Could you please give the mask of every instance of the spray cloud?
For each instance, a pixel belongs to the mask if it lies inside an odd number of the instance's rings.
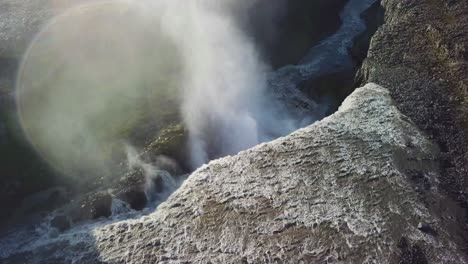
[[[262,142],[284,135],[297,128],[291,126],[290,117],[280,114],[268,93],[267,76],[269,69],[261,60],[252,38],[246,34],[243,20],[247,11],[261,1],[224,1],[205,0],[201,1],[188,1],[182,9],[177,1],[171,1],[171,5],[163,18],[163,26],[173,38],[181,51],[185,67],[182,111],[185,122],[190,132],[191,166],[196,167],[213,158],[233,154]],[[280,8],[275,8],[271,5],[267,17],[272,18]],[[279,7],[284,6],[284,1],[276,1]],[[267,25],[264,29],[271,29],[273,25]]]
[[[268,86],[269,67],[263,63],[252,37],[246,33],[243,14],[261,0],[252,1],[218,0],[158,0],[151,1],[104,2],[73,8],[55,19],[40,32],[26,54],[18,78],[18,103],[24,129],[31,142],[51,164],[70,175],[99,175],[113,175],[116,164],[130,152],[121,142],[128,141],[130,128],[156,120],[155,130],[159,129],[158,122],[166,109],[177,109],[189,132],[190,165],[194,168],[214,158],[235,153],[264,141],[270,140],[293,131],[302,120],[293,120],[271,95]],[[271,8],[269,15],[274,16],[276,8]]]

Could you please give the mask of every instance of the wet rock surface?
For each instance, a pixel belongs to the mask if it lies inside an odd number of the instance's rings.
[[[80,243],[71,243],[74,232],[70,231],[38,244],[24,245],[0,256],[2,263],[14,263],[19,258],[38,263],[49,260],[60,262],[83,259],[90,263],[174,263],[185,262],[256,263],[260,262],[351,263],[375,262],[380,263],[467,263],[459,223],[464,217],[463,210],[449,198],[440,193],[438,178],[441,172],[437,160],[440,153],[435,145],[405,116],[398,111],[387,90],[374,84],[368,84],[347,98],[337,113],[289,136],[259,146],[235,156],[214,161],[198,170],[164,203],[152,214],[141,218],[97,226],[90,230],[88,235],[80,235]],[[422,188],[411,178],[416,173],[427,179],[428,188]],[[419,223],[430,223],[430,227],[437,232],[437,236],[422,232]],[[60,247],[51,258],[51,250]]]
[[[62,231],[69,228],[70,224],[74,226],[83,222],[100,218],[109,218],[117,215],[122,212],[113,212],[113,206],[123,206],[125,211],[141,211],[146,208],[150,204],[155,204],[160,196],[168,190],[172,190],[173,186],[168,186],[164,179],[163,174],[171,180],[173,176],[168,172],[160,170],[155,171],[154,175],[150,175],[141,167],[128,168],[126,173],[114,182],[106,184],[107,189],[101,188],[78,196],[64,206],[59,207],[56,211],[59,215],[51,220],[51,225]],[[69,220],[64,222],[65,218]],[[68,226],[64,223],[68,222]]]
[[[459,201],[464,207],[468,208],[468,102],[468,29],[468,2],[462,0],[444,1],[436,0],[432,1],[414,0],[405,1],[391,0],[383,0],[382,4],[385,10],[385,23],[372,39],[368,56],[358,76],[361,83],[376,82],[388,88],[398,108],[415,122],[441,149],[440,162],[442,169],[438,179],[447,193],[454,199]]]
[[[72,208],[71,213],[72,221],[77,222],[85,220],[91,220],[96,219],[102,217],[109,217],[112,213],[111,209],[112,201],[112,197],[109,193],[105,192],[97,192],[99,193],[94,193],[87,196],[80,201],[75,205],[79,208]],[[73,207],[73,202],[71,206]]]
[[[144,189],[146,178],[145,180],[144,172],[140,169],[135,169],[128,173],[123,177],[119,180],[115,193],[115,197],[129,204],[132,209],[138,210],[142,210],[146,205],[148,201],[147,197],[145,193],[145,187]]]

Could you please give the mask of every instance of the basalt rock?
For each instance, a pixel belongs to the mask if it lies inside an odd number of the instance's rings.
[[[70,215],[73,222],[78,222],[86,220],[91,220],[96,219],[102,217],[107,217],[111,216],[112,212],[111,208],[112,204],[112,197],[109,193],[105,192],[96,192],[98,193],[93,193],[80,200],[78,203],[71,203],[71,210]]]
[[[168,168],[172,173],[176,174],[180,174],[184,169],[182,168],[187,168],[189,166],[184,161],[188,160],[187,152],[188,131],[182,123],[169,125],[160,131],[157,135],[145,148],[142,155],[151,160],[152,163],[157,163],[160,156],[168,157],[172,158],[173,164],[172,168]]]
[[[419,0],[400,1],[396,0],[383,0],[382,5],[385,10],[385,24],[380,28],[372,39],[369,52],[357,80],[362,83],[375,82],[388,88],[398,108],[415,122],[441,149],[440,162],[442,170],[438,177],[445,191],[453,198],[468,208],[468,71],[468,2],[461,0],[444,1],[440,0],[429,1]]]
[[[29,259],[34,263],[55,261],[62,262],[86,259],[87,263],[178,263],[182,262],[247,263],[273,262],[304,263],[468,263],[459,224],[464,218],[463,210],[453,201],[440,192],[438,180],[441,171],[437,161],[440,151],[407,117],[398,111],[387,90],[374,84],[368,84],[347,98],[337,113],[291,135],[240,153],[236,156],[216,160],[193,173],[179,190],[175,193],[152,214],[141,218],[104,225],[90,230],[87,236],[80,233],[80,243],[71,243],[73,232],[61,234],[55,239],[22,245],[0,256],[2,263],[12,263],[19,259]],[[418,223],[430,223],[431,229],[437,231],[437,236],[418,230]],[[415,173],[427,181],[413,181]],[[60,250],[51,255],[49,250],[60,246]]]
[[[137,210],[142,210],[146,205],[148,201],[147,197],[145,193],[145,187],[146,181],[144,173],[141,169],[133,169],[128,173],[120,179],[118,183],[114,193],[115,197],[129,204],[130,208]]]

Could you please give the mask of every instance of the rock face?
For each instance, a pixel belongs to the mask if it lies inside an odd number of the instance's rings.
[[[438,0],[433,1],[411,0],[407,1],[393,0],[385,0],[381,2],[385,10],[385,24],[381,27],[373,38],[368,56],[361,70],[359,77],[362,83],[375,82],[388,88],[398,107],[402,112],[413,120],[418,127],[428,134],[430,138],[440,146],[442,171],[439,175],[439,179],[446,192],[468,209],[468,177],[468,74],[468,2],[461,0],[444,1]]]
[[[1,263],[10,263],[27,260],[31,262],[66,262],[72,260],[92,262],[125,263],[178,263],[182,262],[249,263],[271,262],[306,263],[467,263],[458,222],[463,220],[462,210],[450,199],[439,193],[438,179],[440,172],[437,162],[439,151],[411,121],[397,110],[387,90],[374,84],[368,84],[347,98],[337,113],[291,135],[241,153],[236,156],[216,160],[192,174],[179,190],[175,193],[152,214],[141,218],[102,226],[90,231],[87,236],[80,235],[80,243],[72,242],[73,231],[52,239],[16,248],[0,255]]]

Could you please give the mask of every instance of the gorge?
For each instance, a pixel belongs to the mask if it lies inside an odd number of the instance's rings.
[[[75,191],[44,187],[10,194],[10,179],[2,179],[6,184],[3,200],[24,196],[23,207],[2,205],[8,216],[14,211],[0,237],[0,262],[5,263],[156,263],[204,262],[221,263],[318,263],[465,263],[467,243],[466,184],[466,97],[467,41],[468,7],[465,1],[357,1],[252,1],[193,1],[181,9],[176,2],[156,1],[159,22],[146,17],[154,9],[127,9],[107,3],[92,12],[84,11],[93,4],[70,9],[66,6],[47,7],[44,0],[28,27],[9,31],[16,20],[0,19],[3,36],[21,33],[18,38],[1,38],[3,76],[12,76],[16,58],[30,41],[25,32],[41,29],[24,56],[17,83],[19,111],[27,137],[41,155],[48,162],[38,165],[67,180],[47,187],[77,185]],[[100,137],[89,141],[89,115],[95,115]],[[65,120],[84,125],[84,130],[65,129],[56,113],[68,115]],[[20,16],[21,3],[10,1],[6,18]],[[55,24],[41,24],[65,10],[69,16]],[[15,108],[7,91],[2,98],[2,110]],[[90,28],[90,20],[97,35],[75,35]],[[118,29],[124,34],[116,36],[114,28],[123,17],[128,19]],[[150,35],[160,31],[169,36],[168,41]],[[147,87],[163,86],[169,90],[155,93]],[[158,54],[147,53],[156,47],[147,43],[157,44]],[[143,80],[142,88],[127,90]],[[102,112],[98,106],[103,104],[112,106]],[[327,25],[318,28],[317,16]],[[47,82],[48,75],[50,82],[41,89],[41,78]],[[179,75],[167,86],[166,78]],[[34,9],[32,0],[22,6]],[[299,22],[292,18],[300,14],[305,16]],[[111,118],[104,112],[119,113]],[[41,95],[49,104],[40,104]],[[96,49],[95,43],[108,43]],[[89,72],[99,72],[90,79]],[[30,213],[38,208],[41,214]],[[75,141],[85,135],[85,141]]]

